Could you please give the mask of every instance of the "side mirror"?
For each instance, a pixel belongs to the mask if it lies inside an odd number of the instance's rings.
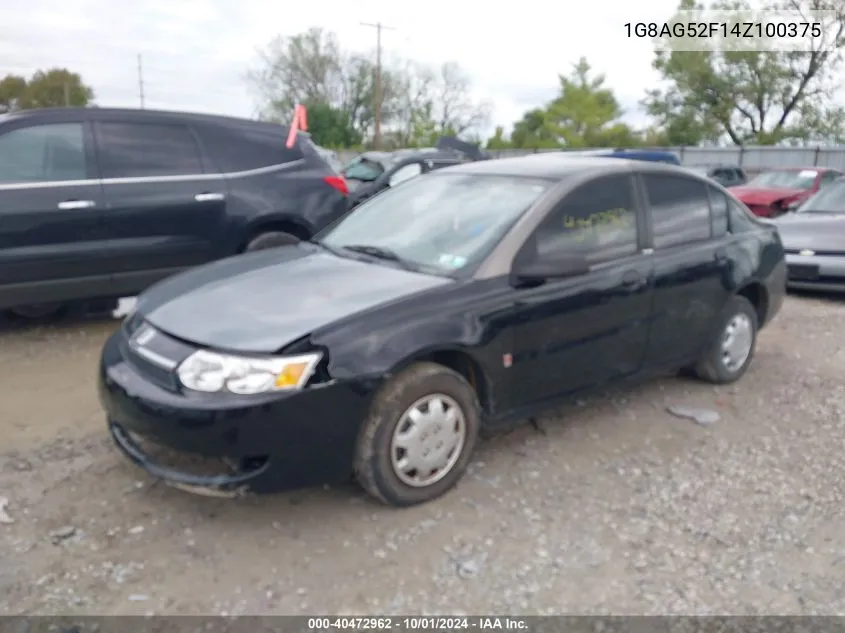
[[[583,275],[589,272],[590,266],[585,256],[570,253],[548,256],[532,261],[514,264],[511,275],[513,281],[517,284],[535,282],[541,282],[551,279],[560,279]]]

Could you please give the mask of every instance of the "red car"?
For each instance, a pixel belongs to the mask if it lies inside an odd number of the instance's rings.
[[[822,187],[845,175],[839,171],[825,168],[810,167],[806,168],[781,168],[764,171],[744,185],[733,187],[729,191],[746,204],[755,215],[762,217],[774,217],[795,209],[805,200]]]

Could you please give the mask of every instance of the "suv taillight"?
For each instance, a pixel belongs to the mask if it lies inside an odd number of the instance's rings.
[[[349,196],[349,189],[347,184],[345,180],[342,176],[326,176],[324,179],[325,182],[340,192],[345,196]]]

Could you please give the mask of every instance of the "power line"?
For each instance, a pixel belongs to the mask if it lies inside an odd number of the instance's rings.
[[[142,59],[142,55],[139,53],[137,57],[138,67],[137,65],[139,90],[140,104],[141,109],[145,108],[144,107],[144,85],[143,76]]]
[[[381,55],[382,51],[381,40],[381,34],[383,29],[394,30],[396,28],[383,25],[381,22],[374,23],[369,23],[361,22],[361,25],[375,29],[377,38],[376,62],[375,73],[374,108],[375,120],[374,143],[374,148],[378,150],[380,146],[381,128],[381,104],[382,100],[381,91]]]

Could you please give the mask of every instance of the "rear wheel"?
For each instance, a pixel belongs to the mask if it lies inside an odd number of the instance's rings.
[[[426,362],[416,364],[395,377],[383,388],[375,399],[358,441],[355,468],[357,480],[368,493],[384,503],[399,507],[415,505],[435,499],[451,489],[461,478],[468,464],[478,437],[480,425],[480,410],[474,390],[460,374],[440,365]]]
[[[290,233],[279,231],[273,231],[260,234],[250,240],[245,247],[246,252],[261,250],[295,244],[301,241],[298,237]]]
[[[37,304],[20,306],[7,310],[7,314],[10,320],[25,323],[29,323],[46,321],[58,317],[67,308],[67,304],[61,303],[46,303],[44,304]]]
[[[718,327],[705,353],[696,365],[695,372],[698,377],[714,384],[726,384],[736,381],[745,373],[753,358],[756,342],[758,327],[757,312],[749,300],[741,296],[734,296],[728,303],[720,318]]]

